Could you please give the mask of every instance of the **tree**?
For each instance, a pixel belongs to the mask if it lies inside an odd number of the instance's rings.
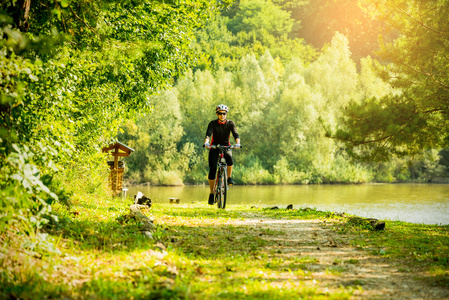
[[[88,2],[75,0],[15,1],[4,1],[0,6],[0,61],[2,73],[0,101],[0,140],[3,158],[13,151],[12,143],[24,143],[34,152],[41,152],[42,145],[56,147],[59,156],[65,151],[70,151],[72,156],[97,152],[99,148],[113,138],[122,118],[130,116],[132,112],[152,108],[148,100],[150,96],[167,87],[195,61],[195,54],[189,46],[193,35],[193,29],[199,26],[221,7],[226,5],[226,1],[195,0],[186,2],[174,1],[94,1]]]
[[[201,49],[204,54],[199,68],[204,69],[208,68],[214,71],[223,68],[227,71],[233,71],[238,69],[238,61],[247,54],[253,54],[260,57],[269,50],[273,57],[279,57],[282,62],[288,62],[293,57],[299,56],[304,59],[311,60],[315,54],[313,47],[306,45],[302,39],[288,37],[296,21],[290,18],[290,12],[268,0],[251,0],[249,1],[236,1],[230,10],[224,11],[213,19],[203,28],[197,31],[195,47]]]
[[[283,35],[288,35],[292,29],[294,21],[290,17],[290,13],[281,9],[269,0],[253,0],[240,3],[240,8],[236,15],[228,24],[231,31],[235,34],[242,31],[247,32],[255,32],[257,37],[260,39],[264,39],[266,34],[271,35],[275,37],[279,37]]]
[[[166,91],[160,95],[151,97],[151,100],[154,104],[154,108],[152,113],[140,116],[136,122],[129,121],[122,126],[123,132],[118,135],[119,140],[125,143],[129,146],[136,150],[134,154],[126,159],[131,174],[130,179],[139,182],[149,182],[153,184],[175,184],[182,183],[181,174],[177,174],[177,171],[187,172],[190,160],[190,153],[187,152],[191,147],[188,143],[180,149],[177,148],[178,144],[184,133],[184,131],[181,125],[182,121],[180,106],[176,89]],[[173,181],[168,181],[163,177],[170,174]]]
[[[392,31],[396,31],[399,37],[392,42],[381,42],[381,49],[378,54],[383,61],[377,63],[378,74],[394,88],[401,91],[380,97],[365,98],[361,101],[354,100],[346,106],[341,128],[333,136],[344,141],[354,155],[363,158],[387,159],[392,154],[404,155],[414,153],[422,149],[445,147],[449,144],[449,76],[448,42],[449,38],[449,4],[444,0],[432,1],[417,0],[409,1],[397,0],[393,1],[375,0],[362,1],[366,8],[373,13],[375,17],[384,21]]]
[[[100,149],[113,140],[123,119],[137,112],[151,109],[150,97],[173,84],[174,80],[193,64],[197,55],[190,46],[195,28],[200,26],[222,7],[227,5],[227,1],[192,0],[186,1],[104,0],[94,1],[72,0],[8,0],[0,2],[0,208],[6,212],[0,221],[0,228],[14,216],[14,211],[32,207],[32,210],[22,210],[29,217],[45,210],[50,212],[46,203],[65,198],[70,182],[75,182],[84,188],[84,181],[93,178],[93,172],[105,170],[104,157],[100,157]]]
[[[306,82],[320,92],[326,98],[328,107],[337,107],[346,102],[355,96],[357,81],[357,72],[356,65],[351,58],[351,52],[349,48],[348,41],[346,37],[340,33],[336,33],[329,46],[323,48],[321,56],[312,64],[306,76]]]

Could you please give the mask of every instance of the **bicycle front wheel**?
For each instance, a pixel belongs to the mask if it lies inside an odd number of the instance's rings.
[[[215,201],[217,204],[218,208],[221,208],[222,204],[222,192],[223,178],[220,174],[217,179],[217,186],[215,196],[216,197]]]
[[[224,182],[223,193],[221,205],[221,208],[225,209],[226,205],[226,199],[228,195],[228,181],[226,177],[226,175],[223,181]]]
[[[222,198],[221,208],[224,209],[225,209],[226,206],[227,196],[228,185],[227,180],[227,173],[226,168],[223,173],[223,181]]]

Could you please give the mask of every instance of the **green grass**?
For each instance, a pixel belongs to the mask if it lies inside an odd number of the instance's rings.
[[[352,227],[349,232],[353,238],[353,244],[374,254],[397,260],[403,265],[398,269],[402,272],[410,272],[414,269],[427,271],[431,275],[424,280],[430,280],[432,285],[449,287],[449,226],[445,226],[414,224],[396,221],[387,222],[387,228],[383,231],[371,231],[365,228]],[[346,231],[349,226],[341,231]]]
[[[81,197],[75,200],[70,211],[58,205],[54,207],[60,221],[46,229],[47,239],[39,243],[37,239],[18,234],[14,227],[0,235],[0,298],[36,299],[40,298],[101,299],[204,299],[212,298],[233,299],[349,299],[358,285],[336,287],[330,290],[313,277],[309,267],[319,262],[314,256],[280,256],[279,243],[269,237],[282,236],[282,231],[243,225],[229,225],[229,221],[243,220],[254,216],[279,219],[320,219],[344,237],[350,237],[354,245],[375,254],[394,260],[405,261],[404,269],[424,268],[433,275],[434,284],[447,286],[449,242],[448,226],[428,226],[388,221],[386,230],[378,232],[346,225],[345,219],[328,212],[317,211],[256,209],[245,206],[229,206],[225,211],[200,203],[185,205],[156,204],[145,213],[155,220],[154,239],[148,239],[139,230],[139,222],[128,217],[130,200]],[[325,271],[332,276],[338,276],[345,271],[345,263],[357,265],[359,260],[343,261],[336,258],[333,266]]]

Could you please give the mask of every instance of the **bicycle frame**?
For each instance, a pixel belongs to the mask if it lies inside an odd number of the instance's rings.
[[[207,148],[214,149],[219,149],[219,158],[217,164],[217,172],[214,187],[214,203],[217,203],[218,208],[224,209],[226,207],[227,193],[228,188],[227,179],[227,164],[224,156],[225,152],[231,149],[236,149],[236,146],[230,146],[212,145]]]

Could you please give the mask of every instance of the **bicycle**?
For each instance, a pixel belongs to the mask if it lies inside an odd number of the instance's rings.
[[[227,164],[224,156],[225,152],[231,149],[237,149],[242,147],[228,146],[214,145],[210,145],[205,148],[212,149],[219,149],[219,158],[217,164],[217,172],[214,187],[214,204],[217,203],[218,208],[225,209],[226,205],[228,185],[227,180]]]

